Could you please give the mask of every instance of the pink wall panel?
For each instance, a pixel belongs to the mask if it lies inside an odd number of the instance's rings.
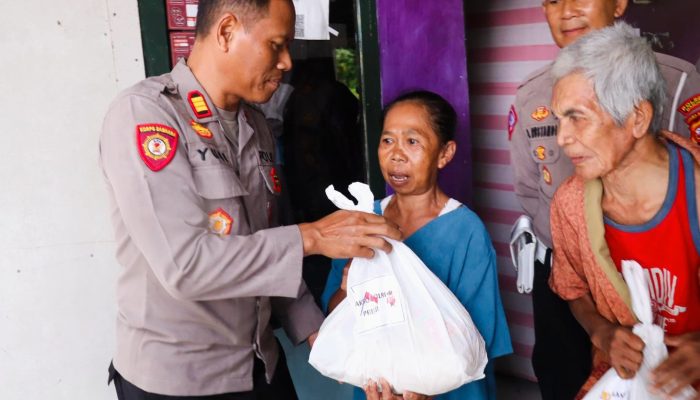
[[[531,72],[550,61],[556,56],[558,49],[551,39],[540,5],[540,0],[497,0],[476,5],[466,5],[469,88],[471,107],[471,125],[474,166],[474,197],[475,209],[487,225],[498,255],[500,287],[512,338],[515,354],[501,360],[498,365],[500,370],[535,381],[530,362],[534,340],[531,300],[530,296],[517,293],[515,289],[515,272],[511,264],[508,249],[508,238],[511,224],[522,213],[513,191],[507,128],[507,114],[519,83]]]

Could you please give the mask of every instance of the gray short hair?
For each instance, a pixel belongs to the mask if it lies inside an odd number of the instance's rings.
[[[564,77],[573,73],[582,73],[593,85],[599,104],[612,118],[621,127],[635,107],[645,100],[649,101],[653,107],[654,112],[649,130],[654,133],[659,131],[666,101],[665,81],[657,64],[655,55],[646,40],[638,35],[634,29],[626,23],[618,21],[612,26],[593,31],[561,50],[553,65],[551,72],[555,82]]]

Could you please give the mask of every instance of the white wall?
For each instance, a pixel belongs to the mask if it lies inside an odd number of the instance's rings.
[[[118,266],[115,261],[113,236],[106,205],[106,194],[97,162],[97,145],[103,116],[110,101],[120,90],[143,78],[144,71],[136,0],[3,0],[0,25],[0,190],[0,399],[84,399],[88,400],[115,399],[114,388],[106,386],[107,368],[114,346],[114,325],[115,313],[114,284]]]

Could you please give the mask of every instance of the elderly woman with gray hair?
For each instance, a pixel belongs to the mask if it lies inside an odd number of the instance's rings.
[[[700,166],[700,149],[686,138],[659,129],[665,100],[664,82],[650,47],[628,24],[618,23],[613,26],[592,32],[561,51],[552,69],[555,82],[551,106],[560,123],[557,141],[575,166],[575,174],[560,187],[553,200],[551,213],[554,259],[550,285],[555,292],[568,301],[574,315],[589,335],[594,346],[594,372],[581,390],[581,397],[611,365],[623,379],[632,377],[640,367],[644,342],[630,330],[636,320],[631,308],[629,292],[620,274],[621,260],[635,260],[645,269],[656,321],[664,330],[670,357],[652,372],[653,389],[669,395],[675,394],[688,384],[697,384],[700,380],[700,230],[698,206]]]

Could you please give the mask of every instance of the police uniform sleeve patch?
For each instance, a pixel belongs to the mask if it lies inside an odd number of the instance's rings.
[[[690,133],[690,137],[694,143],[700,144],[700,109],[694,113],[688,116],[685,120],[689,128]]]
[[[700,107],[700,93],[695,94],[687,99],[678,107],[678,111],[686,117],[690,115],[694,111]]]
[[[508,116],[508,140],[512,140],[512,135],[518,120],[518,117],[514,107],[514,105],[511,105]]]
[[[148,168],[155,172],[159,171],[169,164],[175,155],[177,149],[178,139],[178,132],[173,128],[166,125],[151,123],[146,124],[141,124],[136,126],[137,143],[139,153],[142,159]]]

